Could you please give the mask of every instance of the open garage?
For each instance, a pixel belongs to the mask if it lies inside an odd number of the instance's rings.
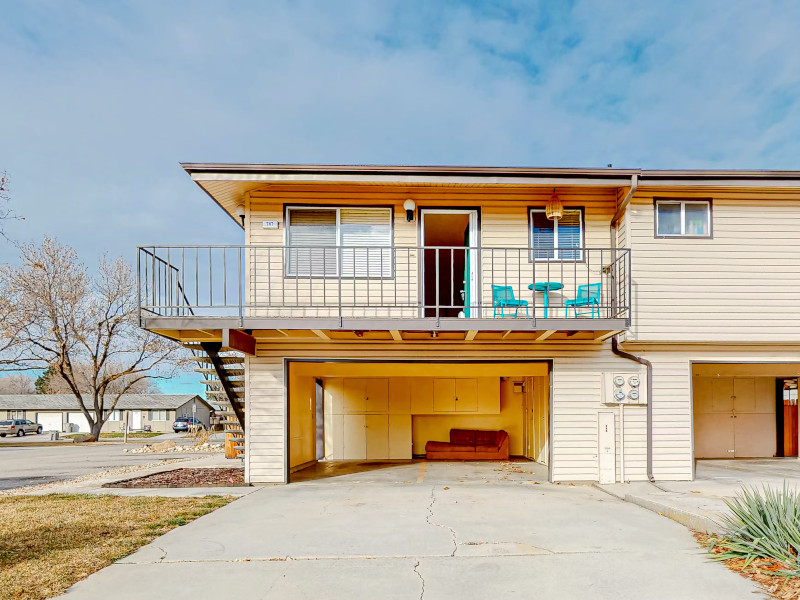
[[[797,388],[800,364],[709,363],[701,364],[695,363],[692,370],[694,441],[694,454],[696,459],[725,458],[762,458],[792,456],[798,456],[798,423]]]
[[[549,364],[545,362],[496,363],[326,362],[296,361],[289,364],[289,468],[294,471],[321,461],[367,461],[408,460],[425,456],[428,441],[449,442],[451,430],[505,431],[508,435],[508,454],[547,464],[549,432]]]

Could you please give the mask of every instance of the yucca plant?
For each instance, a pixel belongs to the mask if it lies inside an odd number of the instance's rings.
[[[717,560],[744,559],[746,568],[758,557],[772,560],[777,568],[774,573],[792,577],[800,577],[800,562],[797,557],[800,550],[800,494],[795,488],[791,490],[785,481],[782,491],[765,485],[760,491],[756,488],[745,488],[733,499],[724,499],[731,512],[723,517],[721,521],[724,531],[720,538],[714,542],[723,552],[714,556]]]

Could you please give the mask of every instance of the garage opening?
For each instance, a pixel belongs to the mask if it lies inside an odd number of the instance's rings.
[[[505,431],[508,435],[509,456],[528,459],[546,465],[549,461],[549,380],[548,363],[409,363],[293,362],[289,364],[289,469],[293,472],[321,462],[391,463],[425,458],[428,441],[449,442],[451,430]]]
[[[800,364],[715,364],[693,364],[693,387],[694,449],[696,459],[729,458],[766,458],[798,455],[797,398],[797,375],[800,371]]]

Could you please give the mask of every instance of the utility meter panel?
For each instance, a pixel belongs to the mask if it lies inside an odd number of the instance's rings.
[[[646,379],[641,373],[632,373],[604,373],[603,398],[604,404],[631,404],[635,405],[646,404],[647,400]]]

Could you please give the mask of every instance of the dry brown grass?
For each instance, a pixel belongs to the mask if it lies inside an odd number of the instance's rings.
[[[93,496],[83,495],[48,495],[44,496],[23,496],[0,498],[0,597],[11,600],[38,600],[52,597],[66,590],[69,586],[130,553],[173,528],[183,525],[230,502],[231,497],[181,498]]]
[[[783,569],[773,561],[768,559],[758,558],[745,567],[745,560],[739,558],[721,561],[728,569],[737,573],[760,584],[771,596],[780,600],[797,600],[800,596],[800,579],[774,574]],[[693,535],[698,542],[712,554],[718,554],[724,550],[716,544],[718,538],[707,534],[694,531]]]

